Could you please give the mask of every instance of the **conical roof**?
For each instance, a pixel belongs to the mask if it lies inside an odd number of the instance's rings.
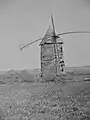
[[[51,27],[50,25],[46,32],[44,36],[44,37],[40,43],[40,45],[41,45],[47,42],[48,41],[52,41],[52,38],[49,36],[53,36],[53,29]]]

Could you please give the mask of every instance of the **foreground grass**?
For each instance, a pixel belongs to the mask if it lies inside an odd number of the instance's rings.
[[[78,91],[75,91],[73,94],[64,96],[65,92],[65,91],[62,90],[69,85],[67,83],[65,86],[61,86],[61,84],[57,83],[48,83],[48,85],[44,84],[32,85],[33,86],[26,84],[18,84],[5,86],[6,90],[10,92],[10,94],[4,94],[5,100],[2,101],[2,104],[0,108],[0,120],[40,120],[90,120],[90,84],[87,84],[83,86],[83,88]],[[3,89],[4,91],[4,86]],[[69,86],[70,88],[70,85]],[[67,89],[66,90],[67,92]],[[71,92],[71,89],[70,90]]]

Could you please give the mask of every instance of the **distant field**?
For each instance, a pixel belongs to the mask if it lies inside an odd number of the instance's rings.
[[[46,84],[44,83],[42,84],[37,82],[32,84],[32,82],[29,83],[29,81],[35,81],[33,80],[38,81],[36,80],[41,78],[39,78],[40,70],[36,69],[38,70],[23,70],[19,71],[21,70],[15,71],[13,70],[1,72],[0,76],[0,80],[5,82],[7,84],[3,84],[3,86],[1,82],[1,86],[3,87],[0,87],[0,93],[3,92],[5,92],[3,93],[10,91],[8,92],[15,91],[23,90],[25,89],[31,91],[39,91],[37,90],[42,89],[46,87]],[[66,68],[67,75],[64,79],[66,80],[77,81],[79,80],[82,81],[87,77],[88,79],[90,76],[90,67],[88,66],[84,66],[86,67],[74,67]],[[62,87],[65,88],[63,87],[67,88],[69,85],[70,89],[75,87],[79,87],[81,88],[80,86],[84,85],[87,82],[80,82],[76,83],[72,82],[73,83],[69,83]],[[23,81],[24,79],[24,83],[21,83],[21,81]]]

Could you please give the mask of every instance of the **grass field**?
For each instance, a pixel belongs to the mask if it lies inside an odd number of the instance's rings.
[[[31,73],[29,70],[27,71],[24,70],[24,72],[20,71],[10,71],[0,75],[1,80],[3,83],[3,85],[1,81],[0,89],[0,120],[6,120],[4,119],[11,120],[90,120],[90,82],[88,81],[84,81],[85,78],[89,78],[90,74],[90,67],[86,66],[88,67],[67,68],[67,75],[63,77],[63,78],[56,82],[47,82],[41,83],[41,79],[39,77],[39,72],[35,71]]]

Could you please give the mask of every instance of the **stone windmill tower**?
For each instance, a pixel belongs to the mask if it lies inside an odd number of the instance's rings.
[[[40,43],[39,45],[41,46],[41,76],[45,76],[50,75],[54,76],[59,75],[65,74],[65,65],[63,51],[63,40],[59,38],[59,36],[56,37],[58,38],[49,37],[52,36],[53,36],[53,29],[50,27],[49,27],[44,37]],[[54,39],[57,39],[57,42],[54,41]]]

